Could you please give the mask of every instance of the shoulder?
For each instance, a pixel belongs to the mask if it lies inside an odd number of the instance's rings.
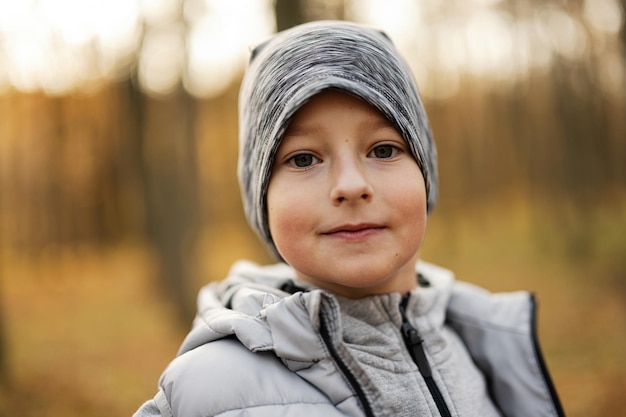
[[[193,416],[198,415],[218,415],[229,411],[253,408],[295,406],[310,404],[328,404],[326,397],[290,370],[271,352],[253,352],[249,350],[236,339],[231,337],[202,345],[179,356],[170,364],[161,377],[160,385],[175,415]]]
[[[452,288],[447,315],[449,321],[475,326],[504,330],[516,333],[529,334],[532,329],[532,315],[534,311],[534,299],[531,293],[524,291],[497,293],[492,293],[482,288],[466,282],[456,281]]]
[[[492,293],[468,283],[457,282],[454,287],[447,313],[447,323],[458,333],[475,362],[491,382],[493,398],[506,415],[562,416],[563,412],[542,354],[537,337],[537,307],[534,295],[528,292],[522,291],[503,293]]]

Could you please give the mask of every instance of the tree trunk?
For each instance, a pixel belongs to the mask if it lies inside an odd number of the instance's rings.
[[[138,168],[146,218],[146,233],[158,259],[158,283],[164,294],[173,304],[182,325],[188,326],[195,312],[191,285],[192,281],[189,255],[194,241],[197,222],[195,151],[194,123],[195,101],[186,93],[179,91],[168,98],[154,99],[147,97],[129,82],[131,102],[131,116],[134,127],[131,132],[133,144],[131,148]]]
[[[7,366],[7,347],[5,329],[4,300],[4,292],[2,287],[3,281],[3,245],[1,241],[3,237],[0,233],[0,386],[6,385],[9,378],[9,370]],[[2,197],[0,191],[0,200]],[[2,207],[1,203],[0,207]],[[1,216],[1,209],[0,214]]]
[[[278,32],[305,22],[305,16],[303,4],[304,0],[276,0],[275,5],[276,22]]]

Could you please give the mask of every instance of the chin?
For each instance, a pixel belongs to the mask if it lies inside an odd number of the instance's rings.
[[[352,270],[350,274],[343,275],[334,279],[330,279],[325,281],[328,285],[327,289],[344,296],[355,297],[396,292],[403,293],[411,290],[415,285],[416,280],[414,273],[408,274],[404,273],[400,274],[396,271],[378,271],[378,273],[369,269],[360,273],[356,273]]]

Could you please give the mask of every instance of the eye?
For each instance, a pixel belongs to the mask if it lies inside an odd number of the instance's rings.
[[[398,148],[392,145],[379,145],[374,147],[368,156],[380,159],[388,159],[393,157],[399,152]]]
[[[300,153],[302,154],[297,154],[291,157],[287,162],[290,166],[297,168],[307,168],[311,166],[320,162],[320,159],[311,154],[305,153]]]

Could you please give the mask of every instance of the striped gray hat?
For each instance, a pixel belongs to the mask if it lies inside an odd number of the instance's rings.
[[[352,23],[336,21],[320,21],[300,25],[277,34],[254,50],[240,90],[239,105],[239,157],[238,174],[246,216],[251,226],[280,259],[269,230],[266,196],[274,158],[288,124],[298,109],[311,97],[327,89],[340,89],[357,96],[376,108],[394,124],[406,141],[424,176],[428,211],[432,210],[437,197],[437,162],[436,151],[426,114],[410,69],[385,34],[377,30]]]

